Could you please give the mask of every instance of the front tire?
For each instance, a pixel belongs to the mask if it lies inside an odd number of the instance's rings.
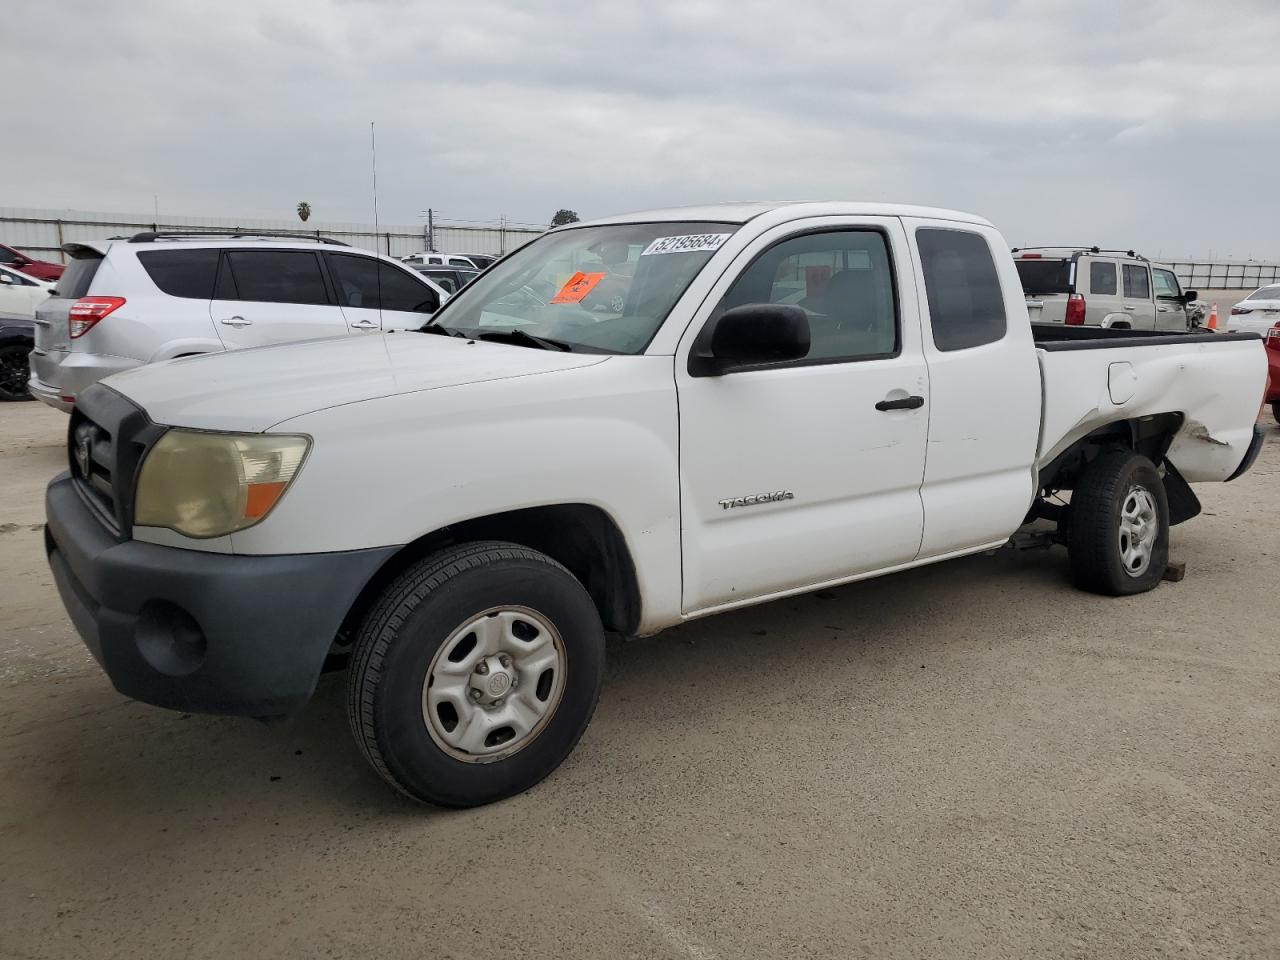
[[[1168,564],[1169,512],[1166,492],[1157,468],[1149,459],[1131,451],[1115,451],[1101,454],[1087,468],[1072,491],[1067,542],[1074,582],[1082,589],[1111,596],[1130,595],[1151,590],[1161,581]]]
[[[449,807],[470,807],[500,800],[528,789],[550,774],[571,753],[593,714],[603,682],[604,632],[596,607],[579,581],[551,557],[515,544],[487,541],[452,548],[413,564],[387,587],[365,620],[354,646],[348,684],[348,714],[355,737],[372,766],[392,785],[414,799]]]

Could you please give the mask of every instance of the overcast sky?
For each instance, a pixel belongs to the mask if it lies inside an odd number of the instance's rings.
[[[1280,257],[1280,3],[1275,0],[906,0],[625,2],[338,0],[116,0],[44,0],[5,12],[0,49],[9,94],[0,159],[0,205],[146,211],[158,193],[161,213],[282,217],[308,199],[318,220],[370,221],[369,122],[377,121],[380,214],[383,222],[414,223],[429,205],[456,219],[546,222],[561,205],[590,217],[646,207],[727,199],[830,198],[918,202],[970,210],[991,218],[1014,243],[1098,243],[1165,255]]]

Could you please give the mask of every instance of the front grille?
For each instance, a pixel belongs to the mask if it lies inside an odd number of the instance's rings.
[[[114,438],[107,427],[96,423],[78,409],[73,411],[69,439],[71,470],[78,490],[113,533],[120,534],[114,477],[116,458]]]
[[[70,469],[76,488],[82,498],[114,536],[123,541],[131,535],[134,493],[138,469],[146,452],[165,429],[152,423],[143,410],[116,392],[101,385],[95,385],[80,393],[70,419],[68,438]]]

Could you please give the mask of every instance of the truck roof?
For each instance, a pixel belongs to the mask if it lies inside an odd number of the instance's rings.
[[[658,209],[621,214],[567,225],[559,230],[591,225],[671,221],[716,221],[740,224],[772,211],[785,211],[788,215],[782,219],[796,219],[818,216],[856,215],[942,219],[991,226],[989,221],[977,215],[947,209],[903,204],[851,201],[742,201]]]

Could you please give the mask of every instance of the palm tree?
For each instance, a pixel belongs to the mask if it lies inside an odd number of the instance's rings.
[[[311,214],[311,206],[306,200],[298,203],[296,208],[297,214],[302,221],[306,222],[309,218]]]

